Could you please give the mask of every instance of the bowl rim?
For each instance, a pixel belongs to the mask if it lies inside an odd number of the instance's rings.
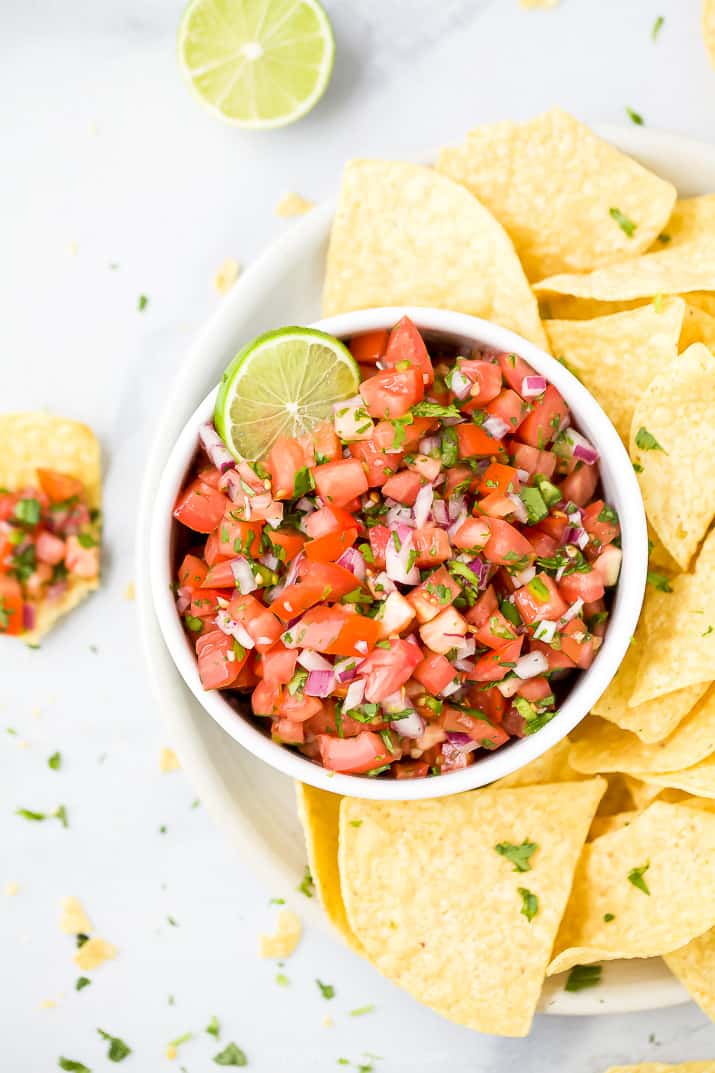
[[[200,682],[195,658],[177,614],[171,589],[170,544],[174,523],[170,513],[195,452],[199,425],[211,417],[218,385],[199,404],[184,425],[165,462],[152,509],[149,539],[149,567],[154,608],[164,641],[183,680],[204,710],[239,744],[281,773],[321,789],[347,796],[380,800],[414,800],[440,797],[483,786],[520,769],[566,737],[585,716],[613,678],[632,640],[644,596],[647,570],[647,527],[640,489],[626,449],[598,401],[565,366],[532,343],[509,330],[471,315],[427,307],[391,306],[356,311],[322,319],[309,326],[342,338],[394,324],[407,314],[420,329],[467,340],[501,350],[515,350],[562,393],[580,428],[584,428],[599,449],[602,482],[609,485],[608,498],[615,502],[621,522],[623,563],[609,626],[603,644],[591,667],[582,672],[568,693],[556,716],[535,734],[485,756],[466,769],[437,777],[411,780],[381,780],[331,772],[266,736],[232,707],[218,692],[204,692]]]

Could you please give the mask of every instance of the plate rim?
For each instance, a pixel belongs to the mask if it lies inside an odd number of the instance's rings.
[[[335,197],[325,200],[266,247],[241,276],[228,295],[197,332],[179,364],[149,445],[140,495],[135,548],[136,600],[142,657],[154,701],[178,751],[185,770],[213,821],[228,837],[254,873],[269,887],[285,870],[279,857],[249,824],[240,824],[240,836],[228,817],[234,806],[222,782],[200,756],[205,749],[189,720],[166,701],[162,687],[164,677],[152,651],[157,642],[164,644],[153,610],[148,551],[152,497],[177,432],[175,413],[186,394],[196,400],[196,392],[190,381],[198,379],[207,355],[244,305],[250,307],[271,283],[277,263],[294,260],[300,250],[326,233],[336,202]],[[663,975],[661,959],[649,959],[659,966],[655,980],[645,982],[645,997],[641,999],[641,989],[611,985],[616,991],[604,1002],[588,992],[555,994],[547,985],[541,1013],[577,1016],[617,1012],[634,1012],[670,1007],[692,1000],[678,980]],[[671,154],[708,159],[708,169],[715,175],[715,145],[694,138],[653,128],[631,128],[615,124],[593,124],[592,129],[607,141],[636,158],[665,158]],[[302,908],[312,924],[327,930],[324,913],[312,902]],[[419,156],[422,163],[434,160],[436,153]]]

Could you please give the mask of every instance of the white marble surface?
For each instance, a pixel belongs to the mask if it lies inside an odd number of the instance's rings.
[[[170,0],[4,0],[0,49],[3,148],[0,175],[2,409],[48,406],[92,423],[106,450],[106,585],[37,653],[3,643],[0,660],[0,884],[18,882],[16,897],[0,896],[0,1057],[3,1073],[49,1073],[63,1054],[101,1072],[110,1068],[96,1027],[126,1038],[133,1049],[126,1071],[209,1070],[219,1045],[202,1030],[214,1013],[222,1022],[222,1041],[237,1040],[257,1073],[320,1073],[373,1051],[379,1073],[413,1070],[488,1073],[517,1067],[529,1073],[563,1070],[598,1073],[612,1063],[714,1057],[715,1030],[692,1004],[656,1013],[597,1019],[539,1018],[528,1041],[502,1041],[465,1032],[418,1008],[323,934],[310,932],[285,969],[290,985],[277,986],[274,967],[256,958],[257,933],[271,924],[268,896],[285,896],[300,910],[301,894],[262,889],[251,874],[251,861],[235,859],[200,807],[184,774],[160,775],[157,756],[165,738],[150,701],[137,643],[133,607],[122,595],[132,576],[134,513],[144,454],[165,388],[190,338],[220,300],[210,286],[214,270],[229,253],[246,264],[290,223],[276,219],[272,207],[287,188],[318,200],[336,188],[340,164],[348,155],[416,153],[457,137],[476,121],[525,116],[557,102],[589,120],[620,122],[629,104],[653,125],[707,139],[713,132],[715,81],[699,39],[697,0],[566,0],[554,11],[524,13],[513,0],[334,0],[327,4],[337,33],[338,61],[329,94],[310,117],[286,131],[252,135],[224,127],[198,107],[182,86],[173,49],[181,5]],[[92,986],[75,993],[72,941],[57,928],[59,899],[68,893],[81,897],[100,935],[117,944],[121,956],[94,973]],[[29,823],[12,814],[17,806],[50,811],[64,802],[71,825]],[[172,1066],[165,1058],[166,1042],[188,1031],[196,1033]],[[321,998],[314,977],[336,986],[335,1000]],[[653,20],[662,13],[666,21],[656,46],[649,39]],[[375,1012],[355,1019],[347,1011],[374,1002]],[[46,757],[60,749],[62,771],[50,771]],[[143,314],[136,307],[141,292],[150,298]]]

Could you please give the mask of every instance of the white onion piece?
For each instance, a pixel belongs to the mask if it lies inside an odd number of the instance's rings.
[[[507,495],[514,507],[514,514],[517,521],[522,524],[526,524],[528,521],[528,514],[525,506],[519,495],[515,493],[508,493]]]
[[[461,680],[455,679],[449,683],[440,691],[440,695],[445,698],[455,693],[461,689]]]
[[[599,458],[599,454],[596,448],[581,434],[572,427],[568,426],[562,431],[558,444],[553,447],[556,453],[568,457],[572,457],[589,465],[595,464]]]
[[[334,666],[319,653],[306,649],[301,651],[298,657],[297,662],[308,671],[321,670],[334,671]]]
[[[425,720],[415,711],[411,711],[410,715],[398,720],[395,720],[390,723],[392,729],[399,735],[406,738],[415,739],[422,737],[425,729]]]
[[[617,583],[621,568],[623,555],[622,550],[612,545],[605,547],[592,566],[600,575],[605,586],[610,587]]]
[[[517,471],[517,475],[521,483],[528,483],[531,475],[528,471],[519,468]]]
[[[351,547],[344,551],[337,561],[337,565],[352,572],[358,580],[364,581],[366,576],[366,565],[365,560],[361,552],[357,548]]]
[[[390,580],[398,583],[416,585],[420,583],[420,576],[419,569],[414,565],[408,569],[408,561],[413,547],[411,531],[403,529],[403,535],[398,534],[400,549],[396,548],[393,533],[388,540],[385,554],[386,566],[386,572]]]
[[[448,528],[447,532],[450,537],[454,535],[458,530],[462,526],[469,516],[467,511],[465,508]]]
[[[559,625],[561,626],[565,625],[574,618],[580,615],[584,605],[583,599],[578,598],[564,613],[559,620]]]
[[[481,427],[485,430],[490,437],[496,440],[502,439],[510,430],[510,426],[500,418],[495,416],[491,416],[484,421]]]
[[[503,697],[510,698],[514,696],[520,687],[522,680],[512,675],[500,681],[495,683],[497,688]]]
[[[235,468],[236,461],[228,450],[211,422],[201,426],[199,430],[199,439],[207,454],[213,466],[222,473],[229,469]]]
[[[476,642],[473,636],[464,639],[463,644],[457,649],[456,656],[457,659],[462,660],[466,659],[475,654],[476,648]]]
[[[449,521],[453,521],[460,516],[465,508],[466,503],[464,495],[454,495],[449,498],[447,505]]]
[[[341,684],[352,681],[356,676],[360,661],[353,657],[346,657],[339,660],[334,664],[333,669],[337,679]]]
[[[511,575],[511,579],[516,588],[520,588],[529,583],[536,576],[536,568],[532,565],[515,574]]]
[[[241,556],[235,559],[231,560],[230,565],[236,584],[242,596],[254,591],[258,586],[250,564],[247,559]]]
[[[473,382],[463,373],[455,367],[448,375],[445,382],[452,392],[461,400],[465,399],[469,393]]]
[[[412,512],[409,507],[390,501],[394,503],[388,510],[385,516],[386,524],[392,529],[396,528],[401,525],[414,527],[414,521]]]
[[[343,712],[346,713],[360,705],[363,701],[366,685],[365,678],[358,678],[349,684],[343,704]]]
[[[221,631],[228,636],[232,636],[237,641],[246,649],[254,649],[254,641],[248,633],[243,625],[232,619],[228,612],[224,610],[220,610],[213,621]]]
[[[350,399],[334,404],[333,409],[333,422],[335,431],[340,440],[348,443],[369,439],[374,429],[374,422],[366,410],[365,403],[360,394]]]
[[[436,524],[442,527],[447,527],[450,523],[446,501],[442,499],[433,500],[432,511],[432,515]]]
[[[178,613],[181,615],[186,611],[192,602],[193,590],[187,586],[183,586],[177,589],[177,599],[176,604]]]
[[[466,659],[456,659],[452,662],[455,669],[462,672],[471,672],[474,668],[475,664],[473,660]]]
[[[397,591],[396,585],[388,576],[386,572],[382,571],[376,577],[367,577],[367,584],[373,596],[377,599],[384,599],[392,593]]]
[[[580,510],[575,509],[566,515],[569,522],[570,526],[577,527],[581,527],[582,523],[582,518]]]
[[[583,528],[579,528],[575,537],[575,542],[582,551],[588,545],[590,537],[587,531]]]
[[[267,523],[271,528],[275,528],[279,527],[283,520],[284,508],[283,502],[277,501],[272,501],[270,505],[264,512],[265,519]]]
[[[279,567],[280,561],[274,553],[266,553],[260,556],[259,561],[271,571],[276,571]]]
[[[292,561],[289,565],[285,576],[279,584],[272,589],[271,596],[271,602],[280,597],[285,589],[294,583],[298,574],[299,566],[305,554],[301,551]]]
[[[413,509],[415,526],[419,529],[425,525],[430,514],[434,496],[432,485],[428,484],[421,488],[417,495]]]
[[[514,668],[514,672],[519,679],[528,679],[539,676],[548,670],[548,660],[545,654],[539,651],[535,651],[524,654],[517,660]]]
[[[430,455],[433,452],[439,451],[440,447],[440,440],[438,435],[431,435],[421,439],[418,444],[418,448],[420,452],[426,455]]]
[[[544,619],[539,622],[534,631],[534,639],[549,644],[553,641],[557,627],[557,623],[553,621]]]

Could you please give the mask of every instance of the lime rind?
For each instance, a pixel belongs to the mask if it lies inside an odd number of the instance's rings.
[[[332,415],[334,404],[356,395],[360,382],[359,368],[344,344],[328,334],[312,329],[288,327],[266,333],[244,347],[232,361],[224,373],[215,406],[215,425],[230,451],[239,459],[258,460],[265,456],[279,437],[305,435]]]
[[[328,17],[318,0],[190,0],[179,27],[178,44],[180,66],[195,96],[208,108],[228,123],[250,129],[279,127],[298,120],[312,109],[325,92],[331,77],[335,53],[335,41]]]

